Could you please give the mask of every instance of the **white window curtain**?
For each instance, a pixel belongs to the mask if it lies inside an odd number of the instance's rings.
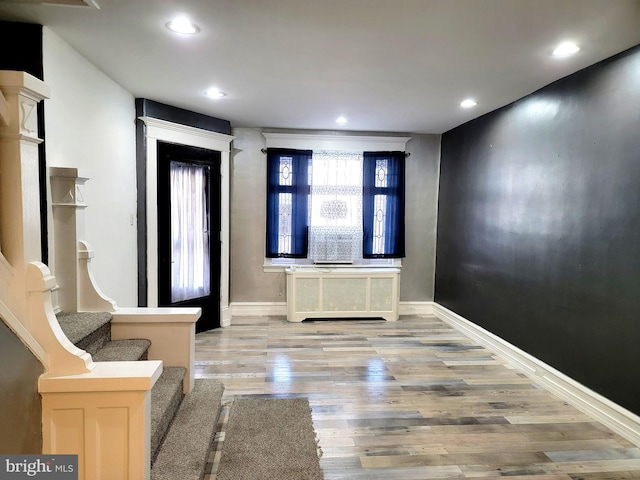
[[[352,262],[362,257],[362,239],[363,233],[362,220],[363,162],[362,153],[326,151],[314,151],[312,157],[309,217],[309,257],[315,262]]]
[[[207,206],[208,171],[210,167],[179,162],[171,162],[170,172],[171,190],[171,224],[172,246],[172,288],[171,293],[172,303],[203,297],[210,295],[210,281],[209,214]]]

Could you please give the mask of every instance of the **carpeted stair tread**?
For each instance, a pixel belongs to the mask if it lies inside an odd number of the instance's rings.
[[[186,395],[163,444],[160,449],[151,470],[151,480],[198,480],[202,479],[213,440],[219,417],[224,385],[216,380],[208,379],[196,379],[194,388],[190,394]]]
[[[93,355],[105,345],[111,339],[110,324],[112,317],[111,313],[107,312],[76,312],[72,313],[58,313],[57,318],[61,328],[71,343]]]
[[[124,340],[111,340],[101,349],[92,356],[93,361],[99,361],[103,362],[112,361],[131,361],[146,360],[148,351],[151,343],[148,339],[126,339]]]
[[[164,367],[161,375],[154,385],[151,391],[151,461],[153,462],[164,439],[183,398],[183,380],[186,373],[186,369],[182,367]]]

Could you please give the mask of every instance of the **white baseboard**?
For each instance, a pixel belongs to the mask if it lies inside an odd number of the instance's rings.
[[[436,316],[501,357],[511,365],[521,371],[548,390],[635,444],[640,446],[640,417],[583,385],[573,379],[506,341],[448,309],[434,302],[433,312]]]
[[[232,302],[229,307],[231,311],[231,316],[286,316],[287,312],[286,307],[286,302]],[[399,315],[432,315],[434,302],[426,301],[401,301],[399,304]]]
[[[286,302],[231,302],[230,307],[232,316],[286,316],[287,310]]]
[[[434,302],[430,301],[399,301],[399,315],[432,315]]]
[[[232,315],[230,306],[226,306],[221,308],[221,327],[229,327],[231,324],[231,319]]]

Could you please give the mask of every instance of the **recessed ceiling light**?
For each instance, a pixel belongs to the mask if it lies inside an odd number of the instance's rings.
[[[340,125],[344,125],[349,122],[348,121],[344,116],[340,116],[335,120],[335,124],[336,123]]]
[[[463,108],[469,108],[473,107],[477,105],[477,102],[473,99],[469,98],[464,100],[460,103],[460,106]]]
[[[216,88],[209,88],[205,93],[208,97],[213,98],[221,98],[226,96],[226,93],[222,92]]]
[[[563,42],[556,47],[553,51],[553,55],[557,57],[564,57],[572,55],[576,53],[580,50],[579,46],[572,42]]]
[[[176,33],[189,35],[198,33],[200,31],[199,27],[192,23],[185,17],[177,17],[166,24],[166,27],[170,30]]]

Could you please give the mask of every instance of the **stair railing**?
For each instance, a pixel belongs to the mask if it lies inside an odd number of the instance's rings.
[[[63,290],[71,289],[68,305],[80,311],[106,310],[114,314],[116,335],[126,335],[137,328],[144,328],[145,334],[136,336],[149,339],[157,345],[150,352],[150,360],[133,362],[93,362],[91,355],[73,345],[61,330],[55,315],[58,283],[47,266],[41,263],[40,228],[39,208],[38,187],[38,145],[42,140],[37,137],[37,103],[50,96],[48,85],[24,72],[0,71],[0,235],[0,313],[9,312],[6,316],[17,321],[14,330],[26,342],[32,340],[46,371],[39,379],[38,389],[42,397],[43,454],[79,454],[79,479],[108,478],[148,479],[150,475],[150,390],[162,372],[163,359],[188,368],[190,381],[184,382],[186,392],[193,386],[194,340],[195,322],[200,314],[200,309],[121,309],[100,291],[91,272],[92,250],[84,240],[84,223],[81,217],[71,235],[62,225],[52,233],[65,232],[74,241],[66,245],[68,256],[57,257],[57,244],[54,248],[54,269],[64,281]],[[68,191],[60,190],[61,197],[52,191],[54,210],[72,208],[77,212],[87,206],[77,197],[78,187],[72,185]],[[78,176],[76,169],[59,176]],[[176,349],[180,351],[181,358],[175,358]]]

